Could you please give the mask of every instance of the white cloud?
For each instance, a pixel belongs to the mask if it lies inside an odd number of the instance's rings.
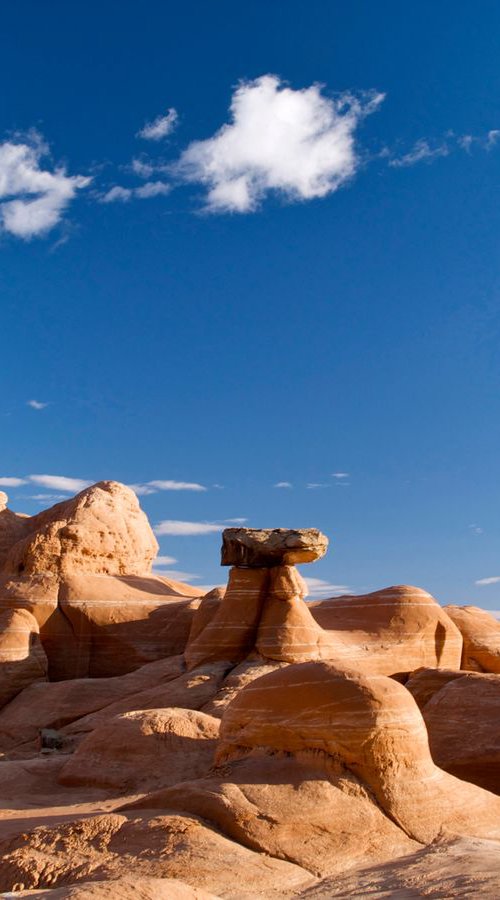
[[[172,580],[183,582],[188,582],[198,580],[201,576],[181,571],[163,569],[165,570],[156,570],[155,574],[168,578]]]
[[[129,202],[132,198],[147,199],[158,196],[168,194],[171,190],[170,186],[159,180],[154,182],[148,182],[138,187],[128,188],[122,186],[116,185],[111,188],[99,198],[100,202],[106,204],[118,202],[124,203]]]
[[[244,517],[238,517],[236,518],[230,518],[225,520],[226,523],[239,524],[243,524],[248,521],[248,519]]]
[[[500,583],[500,576],[492,576],[494,577],[489,577],[481,579],[475,581],[475,584],[479,586],[484,586],[493,584]]]
[[[495,146],[500,139],[500,129],[493,129],[488,132],[486,143],[486,149],[490,149]]]
[[[18,487],[24,485],[28,483],[26,479],[15,477],[0,477],[0,486],[11,487]]]
[[[41,167],[42,159],[48,155],[48,148],[35,133],[22,141],[6,141],[0,144],[0,228],[17,237],[28,240],[36,236],[42,236],[59,223],[66,208],[79,190],[89,185],[92,179],[84,176],[68,176],[64,167],[60,166],[51,171]]]
[[[351,591],[347,585],[337,585],[318,578],[305,577],[305,581],[308,589],[308,596],[315,598],[323,598],[347,594]]]
[[[320,489],[329,488],[333,485],[325,483],[324,483],[309,483],[306,485],[307,489]]]
[[[153,562],[153,568],[172,565],[174,565],[179,561],[175,558],[170,556],[165,555],[161,555],[156,557],[156,558]]]
[[[280,481],[282,482],[275,483],[274,486],[275,488],[284,489],[292,488],[293,487],[292,483],[291,483],[287,481]]]
[[[143,496],[152,494],[156,493],[156,490],[146,484],[128,484],[127,487],[134,491],[137,496]]]
[[[469,530],[474,534],[480,535],[484,533],[484,532],[483,528],[478,525],[474,523],[468,526]]]
[[[198,492],[205,491],[208,489],[203,485],[198,483],[186,482],[171,480],[154,480],[147,483],[147,485],[161,491],[193,491]]]
[[[173,108],[169,108],[166,115],[160,115],[151,122],[145,124],[143,128],[138,132],[137,136],[146,140],[159,141],[166,137],[174,131],[178,122],[178,112]]]
[[[154,197],[168,194],[171,190],[170,186],[163,182],[159,181],[152,182],[148,182],[134,189],[134,196],[140,199],[148,199]]]
[[[197,522],[173,520],[164,520],[157,525],[154,529],[155,533],[160,536],[164,535],[185,536],[203,535],[206,534],[220,532],[224,529],[224,525],[220,524],[201,522]]]
[[[100,197],[100,202],[107,204],[115,202],[127,202],[133,197],[133,189],[127,188],[117,185],[115,185],[107,191],[104,195]]]
[[[27,401],[27,405],[36,410],[42,410],[46,408],[50,404],[47,402],[43,402],[39,401],[32,399],[34,400],[31,400]]]
[[[58,500],[66,500],[67,496],[64,494],[53,494],[48,493],[44,494],[29,495],[26,499],[30,499],[35,500],[39,502],[44,502]]]
[[[51,489],[73,493],[79,492],[90,486],[93,482],[77,478],[73,478],[64,476],[50,475],[30,475],[26,478],[33,483]]]
[[[433,148],[426,139],[419,139],[409,152],[398,158],[394,158],[389,161],[389,166],[394,167],[408,167],[423,161],[430,161],[438,157],[443,157],[449,155],[449,149],[447,145],[443,143]]]
[[[212,212],[249,212],[255,210],[266,195],[273,190],[290,201],[306,200],[331,194],[356,173],[360,163],[355,146],[354,133],[361,119],[376,109],[383,100],[383,95],[372,92],[360,98],[345,93],[333,100],[321,94],[321,86],[316,84],[304,89],[294,90],[282,83],[278,77],[269,74],[249,82],[242,82],[233,94],[230,108],[231,122],[225,125],[210,139],[192,142],[182,154],[177,169],[185,181],[204,184],[207,188],[206,209]]]
[[[135,157],[132,161],[131,166],[132,172],[139,177],[144,178],[150,178],[156,170],[156,167],[150,163]]]
[[[345,479],[349,477],[349,473],[343,472],[334,472],[331,476],[337,479]]]

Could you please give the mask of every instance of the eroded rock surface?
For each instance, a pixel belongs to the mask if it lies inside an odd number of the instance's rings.
[[[256,567],[271,567],[277,565],[292,565],[311,562],[323,557],[328,547],[328,538],[316,529],[270,529],[226,528],[223,533],[223,541],[221,555],[221,564],[229,566]]]
[[[293,564],[321,557],[327,541],[318,531],[228,529],[224,537],[223,561],[233,564],[227,588],[216,588],[201,599],[197,590],[149,572],[156,543],[134,495],[125,487],[106,481],[31,519],[9,512],[0,493],[0,756],[0,889],[21,896],[120,898],[265,898],[381,896],[500,896],[500,796],[500,750],[498,744],[500,625],[478,609],[442,609],[430,594],[411,586],[397,586],[368,594],[307,603],[306,585]],[[469,854],[461,869],[457,847]]]
[[[450,605],[443,608],[461,632],[463,639],[463,652],[461,667],[466,670],[483,672],[500,673],[500,622],[485,610],[474,606],[465,606],[461,607]]]

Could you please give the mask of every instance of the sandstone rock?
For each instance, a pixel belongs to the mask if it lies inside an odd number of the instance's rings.
[[[321,628],[334,632],[338,650],[336,659],[340,665],[368,673],[392,675],[399,673],[408,673],[422,666],[455,669],[461,668],[462,638],[458,629],[432,596],[419,588],[402,585],[388,588],[365,595],[344,597],[308,603],[308,608]]]
[[[423,667],[413,672],[405,683],[405,687],[411,693],[420,709],[422,710],[432,697],[451,681],[462,677],[464,673],[460,670],[427,668]]]
[[[194,613],[199,603],[199,590],[158,576],[141,577],[132,575],[120,576],[73,575],[62,579],[59,591],[59,607],[72,629],[75,646],[73,668],[67,670],[66,677],[107,677],[124,674],[155,660],[182,653],[187,642]]]
[[[444,608],[448,615],[459,629],[463,638],[463,653],[461,667],[466,670],[483,672],[500,673],[500,622],[486,611],[478,607],[472,606],[459,607],[450,605]]]
[[[22,537],[14,540],[4,557],[1,569],[5,574],[22,574],[26,575],[48,573],[60,575],[77,573],[119,575],[147,574],[159,547],[145,515],[140,508],[136,495],[132,490],[116,482],[103,481],[86,489],[74,497],[23,521],[21,525]]]
[[[187,779],[204,775],[211,768],[219,729],[219,720],[191,709],[163,708],[132,712],[111,717],[86,737],[62,769],[59,780],[62,785],[90,785],[105,788],[115,788],[122,792],[150,790],[160,786],[176,784]]]
[[[0,604],[12,609],[23,608],[31,612],[39,624],[42,643],[49,661],[49,676],[51,680],[85,677],[107,677],[129,672],[151,661],[182,652],[186,644],[194,615],[199,602],[199,590],[159,576],[117,576],[75,575],[62,578],[52,575],[33,575],[28,577],[16,576],[0,576]]]
[[[226,586],[218,586],[204,595],[194,613],[192,618],[189,636],[188,643],[192,643],[209,623],[213,618],[220,607],[226,592]]]
[[[223,662],[214,662],[183,673],[165,685],[160,684],[130,695],[86,716],[73,721],[65,727],[64,732],[69,735],[79,735],[92,730],[105,722],[112,716],[137,710],[146,710],[163,707],[176,707],[199,710],[204,709],[218,692],[227,670],[227,664]]]
[[[234,665],[244,659],[254,647],[259,619],[266,594],[269,574],[267,568],[243,569],[231,568],[227,589],[218,609],[205,627],[192,639],[188,642],[185,652],[186,664],[190,669],[211,661],[224,660]]]
[[[200,889],[191,887],[183,882],[176,879],[150,878],[139,878],[129,875],[128,877],[102,881],[85,882],[79,885],[60,887],[50,892],[50,900],[219,900],[214,895]],[[47,892],[29,892],[31,900],[47,900]],[[18,896],[29,896],[22,891]]]
[[[500,846],[494,841],[460,838],[449,840],[440,840],[410,855],[385,864],[360,868],[341,876],[329,877],[295,896],[301,900],[358,900],[378,898],[396,898],[400,900],[420,900],[425,897],[447,900],[458,897],[462,900],[477,900],[481,897],[494,899],[500,896]]]
[[[27,533],[29,517],[22,514],[17,514],[7,508],[8,498],[6,492],[0,491],[0,572],[6,557],[12,545],[23,537]]]
[[[311,562],[325,555],[328,545],[328,538],[316,529],[266,529],[228,528],[223,531],[223,542],[221,554],[221,564],[231,566],[258,567],[268,567],[278,565],[290,565]]]
[[[445,684],[423,707],[422,712],[427,728],[432,756],[437,765],[464,781],[470,782],[500,795],[500,675],[467,672]]]
[[[305,583],[294,566],[278,566],[271,570],[269,578],[265,601],[259,623],[255,645],[256,652],[265,658],[285,662],[298,662],[320,659],[341,659],[344,649],[338,636],[334,633],[321,628],[315,620],[304,600],[307,590]]]
[[[222,682],[217,693],[201,710],[206,713],[220,718],[228,705],[244,687],[264,675],[283,667],[287,663],[266,660],[252,653],[248,659],[231,669]]]
[[[476,786],[460,781],[436,767],[430,755],[426,727],[416,703],[405,688],[390,678],[337,670],[330,662],[311,662],[289,666],[264,676],[243,689],[226,710],[223,716],[216,762],[220,763],[247,756],[254,747],[293,753],[304,750],[319,750],[338,759],[372,791],[385,813],[415,840],[428,843],[445,832],[500,839],[500,799]]]
[[[301,752],[298,757],[255,750],[251,756],[225,766],[208,777],[160,790],[122,808],[130,812],[145,809],[175,810],[197,815],[209,822],[228,837],[269,856],[288,860],[302,866],[317,876],[341,872],[356,865],[385,861],[411,852],[421,846],[413,841],[384,814],[367,788],[351,773],[325,754],[312,751]]]
[[[5,609],[0,612],[0,708],[4,706],[25,688],[34,682],[45,681],[47,677],[47,659],[40,641],[38,625],[35,619],[27,610],[21,609],[15,610]]]
[[[151,687],[158,689],[181,676],[184,670],[182,657],[178,656],[152,663],[132,673],[119,677],[104,679],[81,679],[49,683],[32,684],[0,711],[0,749],[7,749],[13,745],[36,739],[39,729],[51,727],[58,729],[93,712],[109,706],[125,698],[134,696]]]
[[[252,900],[259,895],[272,899],[303,889],[314,881],[309,873],[292,863],[263,856],[224,837],[211,829],[199,817],[171,815],[128,817],[122,814],[103,814],[80,820],[43,826],[0,842],[0,891],[10,891],[16,885],[22,884],[27,889],[56,888],[62,885],[84,883],[90,880],[110,880],[132,875],[136,878],[154,877],[180,879],[191,886],[238,900]]]

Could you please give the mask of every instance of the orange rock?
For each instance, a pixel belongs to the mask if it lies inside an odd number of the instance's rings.
[[[26,610],[22,609],[16,610],[5,609],[0,612],[0,709],[30,684],[47,679],[47,659],[40,641],[38,625],[33,616]]]
[[[388,860],[411,852],[420,846],[384,814],[367,789],[353,774],[325,754],[312,751],[303,751],[293,756],[259,750],[243,759],[227,764],[209,776],[157,791],[123,807],[124,811],[135,812],[154,809],[171,810],[198,815],[234,841],[272,857],[284,858],[320,876],[344,871],[356,865],[365,865]]]
[[[76,885],[57,888],[50,893],[50,900],[218,900],[216,896],[201,889],[191,887],[179,880],[167,878],[138,878],[131,875],[111,880],[86,882]],[[29,896],[34,900],[47,900],[46,891],[40,892],[30,892]],[[22,891],[18,896],[25,896]]]
[[[21,536],[13,532],[13,540],[3,559],[1,570],[8,574],[40,574],[49,572],[57,575],[84,573],[117,575],[124,574],[147,574],[159,547],[145,515],[141,510],[135,493],[124,485],[110,481],[102,481],[86,489],[71,499],[57,504],[33,517],[23,519],[20,526]]]
[[[224,660],[234,665],[246,657],[254,647],[261,610],[265,599],[270,571],[266,568],[245,569],[235,567],[230,570],[227,589],[218,609],[208,623],[193,640],[189,641],[185,651],[185,659],[189,670],[210,661]]]
[[[160,687],[179,677],[184,669],[182,657],[178,656],[150,664],[125,676],[103,679],[82,679],[49,683],[32,684],[0,712],[0,747],[4,748],[36,739],[39,729],[47,727],[59,728],[88,714],[139,693],[150,687]]]
[[[390,678],[337,670],[330,662],[310,662],[290,666],[264,676],[243,689],[225,711],[222,721],[219,747],[216,759],[220,763],[248,755],[254,747],[293,753],[304,750],[319,750],[338,759],[371,789],[385,813],[415,840],[428,843],[444,832],[500,839],[500,799],[476,786],[461,781],[437,768],[430,755],[426,727],[415,701],[405,688]]]
[[[163,815],[138,817],[109,813],[75,821],[46,825],[0,842],[0,891],[10,891],[16,885],[22,884],[27,889],[56,888],[62,885],[84,883],[91,879],[112,880],[131,874],[136,878],[154,877],[179,879],[196,888],[228,897],[228,884],[234,900],[247,900],[260,896],[274,900],[293,893],[311,884],[313,880],[309,872],[289,862],[264,856],[223,837],[196,816]]]
[[[444,608],[448,615],[459,629],[463,638],[463,653],[461,667],[466,670],[483,672],[500,673],[500,622],[483,609],[473,606],[465,606],[461,607],[450,605]]]
[[[199,590],[158,576],[118,576],[72,575],[62,580],[59,591],[59,608],[71,626],[74,637],[73,667],[68,667],[65,677],[108,677],[127,673],[149,662],[182,652],[187,642],[194,613],[199,603]]]
[[[265,601],[260,619],[255,646],[256,651],[264,658],[287,662],[298,662],[319,659],[337,659],[342,657],[343,649],[338,636],[320,627],[313,617],[308,606],[304,601],[307,590],[306,585],[294,566],[279,566],[270,570],[268,587]]]
[[[432,756],[437,765],[461,779],[475,784],[500,795],[500,675],[469,672],[444,684],[423,707],[422,712],[427,728]]]
[[[200,712],[177,708],[163,708],[131,712],[112,717],[92,731],[81,743],[62,769],[59,778],[60,783],[66,785],[90,785],[105,788],[115,788],[122,792],[151,790],[156,787],[175,784],[190,778],[203,776],[211,768],[219,729],[219,720]]]
[[[463,676],[463,670],[423,668],[414,671],[405,683],[405,687],[411,693],[420,709],[422,710],[432,697],[451,681]]]
[[[321,627],[334,633],[338,649],[337,662],[341,665],[368,673],[392,675],[411,672],[422,666],[459,669],[462,650],[462,639],[458,629],[431,595],[418,588],[409,586],[395,586],[365,595],[344,597],[312,602],[307,605],[313,616]]]

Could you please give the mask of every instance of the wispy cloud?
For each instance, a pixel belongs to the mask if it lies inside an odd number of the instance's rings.
[[[346,479],[350,477],[349,473],[343,472],[334,472],[333,474],[332,472],[332,477],[339,480],[344,479]]]
[[[163,577],[173,580],[187,583],[192,581],[199,580],[201,576],[181,571],[164,569],[155,571],[155,573]]]
[[[28,483],[26,479],[15,477],[5,476],[0,478],[0,486],[5,487],[18,487],[24,485]]]
[[[208,490],[205,486],[199,483],[191,482],[186,482],[171,480],[153,480],[147,483],[148,485],[161,491],[187,491],[202,492]]]
[[[186,181],[202,184],[207,188],[206,209],[214,213],[232,212],[247,213],[255,210],[268,193],[276,192],[289,202],[322,197],[335,191],[356,173],[360,163],[355,146],[354,135],[361,120],[377,109],[383,99],[383,94],[370,92],[360,97],[345,93],[335,99],[324,96],[320,85],[315,84],[307,88],[294,90],[274,75],[268,74],[254,80],[242,82],[233,94],[230,109],[231,120],[210,138],[191,143],[181,156],[177,171]]]
[[[399,157],[390,158],[388,165],[392,167],[409,167],[423,161],[429,162],[439,157],[449,156],[450,150],[446,143],[441,143],[433,147],[428,139],[420,139],[414,145],[411,150]]]
[[[475,584],[479,586],[485,586],[500,583],[500,576],[493,576],[491,577],[483,578],[476,581],[475,580]]]
[[[204,485],[194,482],[186,482],[171,480],[153,480],[148,482],[142,483],[129,484],[128,487],[132,489],[138,496],[143,496],[153,494],[159,491],[180,491],[203,492],[208,491]]]
[[[281,481],[274,484],[275,489],[276,488],[283,489],[289,489],[293,487],[292,483],[287,481]]]
[[[47,493],[42,494],[28,495],[25,499],[30,499],[42,503],[49,501],[67,500],[67,495],[63,494]]]
[[[309,489],[314,489],[312,490],[330,488],[333,486],[331,484],[327,483],[307,483],[306,488]]]
[[[474,534],[479,535],[483,534],[484,532],[483,528],[478,525],[474,523],[468,526],[469,530]]]
[[[154,530],[157,535],[186,536],[202,535],[220,532],[225,528],[223,524],[174,520],[164,520],[157,524]]]
[[[27,405],[32,408],[36,410],[42,410],[48,407],[50,403],[46,402],[43,402],[34,399],[27,401]]]
[[[99,196],[99,201],[104,204],[117,203],[128,203],[132,198],[147,199],[168,194],[172,188],[167,184],[160,181],[148,182],[138,187],[131,188],[115,185],[103,194]]]
[[[26,476],[27,481],[49,489],[72,493],[76,493],[81,491],[90,486],[94,482],[83,479],[57,475],[35,475]]]
[[[61,220],[66,209],[79,190],[88,186],[92,179],[86,176],[69,176],[63,166],[53,168],[43,167],[43,161],[48,155],[48,147],[36,132],[31,132],[29,135],[0,143],[0,229],[14,236],[25,240],[44,235],[56,226]]]
[[[304,577],[308,590],[308,596],[319,599],[329,597],[338,596],[351,593],[348,585],[341,585],[333,584],[325,580],[316,578]]]
[[[175,558],[170,556],[165,555],[161,555],[156,557],[156,558],[153,562],[153,569],[167,566],[174,565],[179,561]]]
[[[163,139],[173,132],[177,126],[178,122],[178,114],[175,108],[170,108],[165,115],[159,115],[153,121],[146,123],[143,127],[136,135],[140,138],[151,141],[159,141]]]

